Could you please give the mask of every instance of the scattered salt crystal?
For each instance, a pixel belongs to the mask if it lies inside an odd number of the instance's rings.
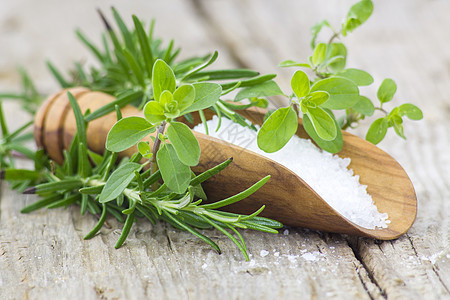
[[[311,253],[309,252],[305,253],[301,255],[302,258],[308,261],[318,261],[319,259],[319,253],[320,252],[316,251]]]
[[[206,269],[208,265],[205,263],[202,265],[202,269]]]
[[[279,257],[280,255],[280,253],[279,252],[275,252],[274,255],[275,257]]]
[[[387,213],[380,213],[374,203],[371,196],[366,191],[367,186],[359,184],[359,175],[354,175],[352,170],[347,169],[351,160],[333,155],[318,148],[309,140],[300,138],[294,135],[288,143],[280,151],[273,153],[266,153],[258,148],[255,132],[223,117],[219,131],[210,130],[209,135],[238,145],[274,160],[296,173],[322,197],[328,204],[345,217],[354,223],[364,228],[373,229],[379,227],[387,229],[389,222]],[[216,116],[211,120],[207,122],[209,128],[216,128],[219,121]],[[204,125],[200,124],[194,128],[195,131],[205,133]],[[239,138],[235,137],[238,132]],[[237,131],[236,126],[240,127]]]
[[[289,235],[289,231],[290,230],[286,229],[283,231],[283,235]]]
[[[269,253],[269,251],[265,250],[261,250],[260,252],[260,256],[263,257],[267,256]]]
[[[289,261],[292,262],[296,262],[296,260],[298,257],[298,255],[286,255]]]

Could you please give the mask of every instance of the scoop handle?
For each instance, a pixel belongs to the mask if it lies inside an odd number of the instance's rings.
[[[115,97],[105,93],[93,91],[82,87],[74,87],[76,88],[65,89],[48,97],[39,109],[36,115],[34,123],[34,135],[37,146],[44,149],[52,160],[61,165],[64,161],[63,150],[68,149],[77,131],[76,122],[67,94],[69,91],[77,101],[83,114],[89,109],[92,112],[101,107],[115,100]],[[117,121],[116,114],[113,112],[89,122],[87,130],[87,140],[89,149],[97,153],[102,154],[105,148],[105,144],[108,133],[111,128]],[[142,116],[142,112],[129,104],[121,109],[123,117],[136,116]],[[121,153],[121,156],[130,155],[135,152],[135,148],[131,148]]]

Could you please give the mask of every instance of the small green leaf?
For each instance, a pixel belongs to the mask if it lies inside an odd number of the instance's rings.
[[[160,96],[159,103],[164,109],[166,111],[167,111],[170,109],[166,106],[172,102],[173,102],[173,96],[171,92],[167,90],[164,90],[161,94]]]
[[[403,121],[402,119],[398,114],[394,116],[393,117],[391,121],[391,125],[392,124],[397,135],[404,139],[406,139],[405,134],[404,136]]]
[[[314,66],[317,66],[323,63],[325,59],[327,45],[324,43],[321,43],[317,44],[314,50],[311,60]]]
[[[361,96],[361,94],[359,100],[352,108],[353,110],[366,116],[371,116],[374,114],[375,108],[371,100],[364,96]]]
[[[378,90],[377,95],[377,96],[381,103],[385,103],[391,101],[397,89],[396,83],[391,79],[387,78],[388,79],[384,79],[381,85]]]
[[[153,75],[152,79],[154,99],[158,101],[163,91],[167,90],[173,93],[176,88],[176,81],[175,76],[173,71],[167,64],[167,63],[160,59],[157,59],[153,66]]]
[[[266,152],[270,153],[275,152],[281,149],[291,138],[295,134],[298,125],[297,120],[297,115],[293,108],[291,107],[281,108],[272,113],[262,126],[257,136],[257,143],[260,149]]]
[[[372,123],[366,135],[366,140],[374,144],[378,144],[385,136],[387,132],[388,127],[388,123],[386,119],[387,118],[379,118]]]
[[[337,76],[344,77],[353,81],[353,82],[359,86],[367,86],[373,83],[373,77],[368,73],[362,70],[352,68],[348,68],[338,73]]]
[[[138,150],[142,156],[148,159],[150,159],[152,156],[152,150],[148,143],[142,141],[138,143]]]
[[[326,141],[320,138],[317,134],[311,121],[307,115],[303,115],[303,125],[305,129],[305,130],[308,134],[315,142],[320,148],[328,152],[333,153],[335,153],[340,152],[343,146],[343,138],[342,133],[338,126],[337,122],[335,120],[335,124],[336,128],[338,128],[336,137],[334,140],[330,141]]]
[[[298,98],[300,98],[304,97],[309,94],[310,90],[310,81],[306,73],[300,70],[297,70],[292,77],[291,82],[291,86],[293,90],[293,91]]]
[[[139,117],[128,117],[120,120],[113,126],[108,134],[106,142],[106,148],[110,151],[115,152],[119,152],[127,149],[133,146],[142,139],[149,134],[155,131],[155,126],[151,124],[143,118]]]
[[[173,95],[173,99],[175,99],[178,103],[178,110],[183,111],[189,107],[194,102],[195,98],[195,90],[193,86],[189,84],[190,85],[183,85],[177,88]]]
[[[371,15],[373,11],[373,4],[371,0],[361,0],[352,6],[349,11],[345,19],[342,24],[342,32],[345,37],[347,32],[351,32],[358,27],[364,23]]]
[[[282,67],[305,67],[311,69],[312,67],[307,63],[302,63],[296,62],[292,60],[286,60],[282,62],[277,66]]]
[[[200,148],[199,143],[194,135],[188,126],[183,123],[177,122],[171,122],[167,130],[167,134],[176,152],[178,157],[183,164],[190,166],[194,166],[198,164],[200,156]]]
[[[161,147],[157,153],[157,162],[161,172],[162,177],[165,183],[169,189],[176,193],[180,194],[185,192],[189,185],[191,177],[191,172],[190,167],[182,163],[179,159],[173,145],[169,144],[165,144],[165,145]]]
[[[153,124],[158,124],[165,120],[166,116],[164,114],[164,108],[159,102],[155,101],[149,101],[145,106],[143,110],[144,112],[145,119],[149,122]]]
[[[194,103],[181,113],[184,114],[194,111],[205,109],[214,105],[218,101],[222,91],[222,87],[219,84],[207,82],[201,82],[193,84],[195,91],[195,98]]]
[[[311,33],[312,37],[311,42],[311,48],[314,49],[316,44],[316,40],[318,35],[322,29],[323,27],[327,27],[332,28],[327,20],[322,20],[322,21],[318,23],[311,27]]]
[[[323,64],[327,66],[331,71],[336,73],[341,71],[345,68],[347,55],[347,50],[344,44],[342,43],[332,43],[327,46],[325,62]]]
[[[138,171],[143,167],[139,163],[127,162],[115,170],[108,179],[99,197],[99,203],[105,203],[111,201],[117,198],[127,187],[135,177],[134,171]]]
[[[311,92],[320,91],[326,91],[330,96],[327,102],[322,105],[322,107],[334,110],[345,109],[349,108],[356,104],[359,100],[359,90],[356,84],[352,81],[348,79],[341,77],[331,77],[316,82],[311,88]]]
[[[235,101],[239,101],[245,99],[255,98],[260,97],[266,97],[278,95],[283,95],[283,93],[278,85],[275,81],[271,80],[270,80],[261,84],[245,88],[242,88],[237,94],[234,100]]]
[[[327,92],[321,91],[317,91],[309,94],[310,98],[308,98],[308,102],[310,102],[316,105],[317,106],[319,106],[323,104],[328,100],[330,96]]]
[[[408,103],[407,103],[399,106],[399,110],[398,113],[400,116],[404,116],[406,115],[409,119],[414,120],[420,120],[423,118],[423,114],[421,110],[416,106],[412,104]]]
[[[325,111],[322,108],[318,107],[315,108],[309,107],[307,113],[307,115],[311,121],[314,128],[318,136],[322,139],[326,141],[330,141],[334,140],[337,134],[337,129],[334,121],[332,117]]]

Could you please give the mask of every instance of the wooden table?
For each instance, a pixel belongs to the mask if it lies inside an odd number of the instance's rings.
[[[95,223],[93,216],[81,217],[78,208],[39,211],[26,216],[19,213],[23,206],[37,200],[34,196],[20,195],[10,190],[7,183],[1,183],[0,205],[0,299],[7,299],[278,299],[450,299],[450,216],[450,18],[450,1],[380,0],[376,2],[374,14],[366,24],[345,39],[349,52],[348,66],[361,68],[370,72],[375,78],[375,85],[364,89],[365,94],[374,96],[381,81],[386,77],[394,78],[398,84],[397,103],[410,102],[422,107],[425,118],[419,122],[407,122],[405,129],[407,143],[390,133],[380,146],[398,160],[409,174],[416,189],[419,206],[417,220],[409,232],[396,240],[386,242],[294,228],[282,229],[279,235],[242,231],[252,255],[250,262],[245,262],[235,245],[215,231],[207,231],[223,250],[223,255],[217,255],[210,247],[189,234],[178,231],[164,224],[153,226],[147,222],[140,222],[134,226],[124,247],[114,250],[114,244],[122,227],[112,219],[107,219],[112,229],[102,229],[101,234],[89,241],[84,241],[82,237]],[[57,87],[42,62],[49,58],[61,68],[67,68],[76,59],[91,60],[73,34],[73,29],[78,26],[94,40],[102,28],[95,11],[98,6],[110,15],[109,8],[112,2],[127,19],[131,12],[146,20],[157,17],[156,33],[168,40],[173,37],[183,48],[183,55],[203,54],[218,49],[221,54],[217,67],[249,67],[264,73],[275,72],[282,87],[287,91],[292,70],[280,70],[276,65],[284,59],[305,59],[309,54],[310,26],[325,18],[337,25],[354,1],[272,1],[268,0],[164,1],[95,1],[84,0],[75,2],[18,0],[0,2],[0,91],[19,90],[19,78],[14,68],[20,64],[29,71],[42,91],[52,93]],[[18,127],[30,117],[14,103],[6,102],[10,127]],[[368,126],[363,127],[355,133],[363,135]]]

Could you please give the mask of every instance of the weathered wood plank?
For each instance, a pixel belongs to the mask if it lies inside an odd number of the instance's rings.
[[[391,298],[447,298],[450,283],[449,232],[449,158],[448,118],[450,111],[447,84],[450,74],[441,62],[449,60],[449,39],[444,39],[449,22],[444,13],[450,9],[446,1],[404,1],[377,1],[374,17],[347,40],[351,58],[349,65],[370,70],[379,84],[384,76],[392,76],[399,85],[398,97],[423,106],[426,121],[406,127],[408,144],[390,136],[381,146],[400,161],[412,178],[419,198],[419,215],[416,223],[407,235],[393,242],[377,243],[371,240],[349,238],[291,228],[289,235],[272,235],[247,231],[243,233],[252,254],[251,262],[245,262],[233,244],[214,231],[207,231],[225,252],[220,256],[194,237],[161,224],[154,227],[145,221],[135,225],[125,246],[115,251],[114,244],[122,227],[114,219],[108,219],[112,229],[103,229],[100,235],[86,242],[82,237],[96,223],[92,216],[80,216],[78,209],[41,211],[28,215],[19,214],[20,208],[33,201],[32,197],[18,195],[2,183],[0,199],[0,294],[5,299],[29,298],[94,299],[199,298],[299,298],[379,299],[387,296]],[[222,65],[247,65],[266,73],[280,71],[274,66],[284,59],[305,58],[309,52],[309,26],[325,17],[338,22],[353,1],[278,1],[242,1],[199,1],[193,6],[184,1],[154,1],[150,4],[136,3],[116,4],[124,17],[134,12],[144,19],[157,15],[157,31],[176,40],[186,51],[186,55],[207,52],[217,48],[223,53]],[[78,25],[93,39],[101,28],[90,1],[80,1],[68,8],[63,4],[54,4],[48,12],[48,3],[25,1],[0,2],[0,24],[10,24],[1,29],[0,40],[2,45],[12,46],[0,49],[1,89],[17,88],[17,75],[11,75],[17,62],[23,63],[39,81],[39,85],[50,92],[55,85],[41,63],[44,57],[49,57],[64,68],[84,53],[71,32]],[[21,126],[15,121],[26,117],[22,112],[18,118],[15,106],[7,105],[9,115],[15,115],[10,127]],[[288,88],[288,80],[292,70],[286,70],[280,77],[283,86]],[[108,10],[106,1],[94,4]],[[38,33],[33,24],[42,24]],[[367,90],[368,94],[376,92],[375,87]],[[435,105],[425,105],[432,98]],[[19,13],[7,16],[10,11]]]
[[[409,234],[395,241],[379,244],[369,240],[360,239],[351,243],[357,255],[369,273],[387,296],[398,298],[420,298],[424,295],[434,298],[448,297],[449,293],[449,215],[448,211],[449,195],[449,153],[443,149],[448,148],[449,109],[448,93],[443,92],[450,77],[442,62],[450,60],[448,52],[449,40],[442,38],[450,26],[445,12],[450,9],[447,2],[439,1],[432,3],[421,1],[376,1],[374,14],[369,22],[345,39],[349,50],[349,66],[363,68],[373,74],[378,85],[383,77],[390,76],[396,80],[399,87],[397,95],[400,102],[413,102],[424,109],[425,120],[417,124],[407,124],[405,128],[409,140],[406,144],[391,135],[380,146],[397,158],[410,175],[416,187],[419,203],[418,219]],[[350,4],[334,1],[313,2],[289,1],[275,4],[269,1],[218,1],[212,2],[196,1],[209,22],[215,23],[214,27],[219,29],[232,47],[251,68],[262,68],[266,72],[276,72],[272,67],[285,58],[305,59],[308,54],[309,31],[304,30],[321,19],[330,17],[331,23],[339,24],[338,14],[343,16]],[[288,87],[290,73],[283,73],[279,79]],[[373,96],[376,92],[376,87],[368,87],[367,92]],[[357,131],[363,135],[368,125]],[[432,53],[430,60],[422,59]],[[233,23],[229,22],[237,10]]]

